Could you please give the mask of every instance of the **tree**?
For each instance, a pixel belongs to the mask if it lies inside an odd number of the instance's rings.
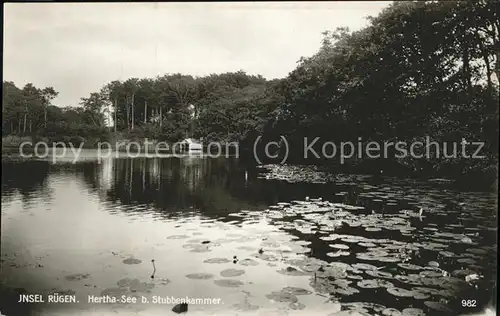
[[[43,89],[42,89],[41,93],[44,103],[44,128],[46,128],[47,122],[47,110],[50,105],[51,101],[58,95],[58,92],[55,91],[53,87],[47,87]]]

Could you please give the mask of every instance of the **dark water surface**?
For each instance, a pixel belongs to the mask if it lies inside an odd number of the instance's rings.
[[[278,166],[252,167],[237,159],[223,158],[186,158],[86,159],[75,164],[40,161],[2,163],[1,267],[1,312],[8,315],[33,313],[42,315],[95,314],[169,315],[174,304],[88,304],[88,296],[146,297],[207,298],[221,299],[221,304],[189,305],[189,315],[457,315],[483,309],[495,295],[492,290],[496,277],[496,197],[494,193],[460,192],[453,189],[453,184],[443,181],[421,181],[323,173],[312,168]],[[78,304],[12,304],[20,293],[39,293],[45,295],[56,292],[77,296]],[[477,308],[462,308],[462,300],[474,301]]]

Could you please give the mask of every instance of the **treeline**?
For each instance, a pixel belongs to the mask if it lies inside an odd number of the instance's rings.
[[[422,172],[452,174],[461,174],[476,170],[493,169],[498,159],[498,136],[499,20],[497,3],[493,1],[453,1],[405,2],[393,3],[376,17],[370,18],[370,26],[354,33],[343,27],[331,32],[325,32],[321,48],[314,56],[302,59],[297,67],[283,82],[282,94],[285,101],[279,109],[279,116],[271,122],[268,135],[277,139],[279,135],[286,135],[291,147],[298,149],[295,156],[302,157],[301,146],[304,137],[313,138],[319,136],[324,140],[339,142],[344,141],[356,142],[361,137],[363,141],[403,141],[407,143],[422,140],[427,136],[438,143],[469,141],[484,141],[486,145],[482,152],[488,159],[444,159],[435,155],[429,158],[397,160],[393,157],[377,162],[367,158],[366,165],[369,171],[371,163],[386,164],[386,169],[399,168]]]
[[[54,94],[45,89],[34,93],[32,86],[17,89],[12,83],[5,83],[14,95],[21,95],[23,102],[4,95],[3,133],[24,133],[38,129],[45,134],[64,128],[86,127],[92,130],[103,130],[106,120],[114,122],[110,130],[127,137],[143,137],[175,141],[187,136],[222,141],[237,141],[249,145],[259,135],[268,140],[279,140],[279,135],[285,135],[292,149],[290,162],[303,162],[302,144],[305,137],[337,142],[356,141],[361,137],[363,141],[417,141],[429,136],[437,142],[484,141],[486,145],[482,152],[489,157],[480,161],[457,159],[445,160],[436,158],[399,161],[393,157],[385,162],[393,166],[403,166],[408,169],[464,173],[474,169],[484,169],[496,165],[498,148],[499,17],[496,1],[415,1],[411,2],[395,2],[377,16],[369,18],[371,25],[354,33],[345,28],[324,32],[320,50],[314,55],[300,60],[297,67],[285,78],[271,81],[241,71],[200,77],[178,74],[169,74],[155,78],[135,78],[107,83],[100,90],[83,99],[81,108],[61,109],[49,105]]]
[[[67,142],[71,142],[78,146],[81,142],[85,141],[85,137],[92,139],[95,142],[99,140],[108,138],[108,130],[103,123],[103,110],[92,107],[93,101],[88,99],[82,100],[82,105],[78,107],[57,107],[50,102],[59,94],[53,87],[48,87],[41,89],[36,87],[30,83],[19,89],[13,82],[6,82],[4,81],[2,85],[3,96],[2,105],[2,130],[3,136],[29,136],[33,138],[45,137],[52,142],[60,141]]]
[[[4,109],[3,134],[26,135],[34,134],[49,137],[64,135],[85,137],[114,132],[125,138],[147,138],[160,140],[177,141],[185,137],[204,138],[208,140],[227,141],[237,141],[243,139],[249,131],[263,125],[269,118],[270,113],[279,106],[281,101],[275,90],[278,81],[268,81],[261,76],[249,75],[242,71],[232,73],[216,74],[203,77],[195,77],[179,74],[169,74],[155,78],[131,78],[125,81],[113,81],[87,97],[82,99],[79,107],[60,108],[49,103],[57,94],[53,88],[39,89],[30,84],[19,90],[12,82],[3,82]]]

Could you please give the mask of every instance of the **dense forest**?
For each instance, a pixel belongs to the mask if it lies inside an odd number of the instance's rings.
[[[32,135],[60,141],[106,140],[115,137],[131,139],[140,138],[175,141],[187,136],[219,141],[238,141],[242,144],[249,144],[259,135],[268,140],[278,140],[280,135],[285,135],[293,149],[289,162],[302,162],[303,137],[320,137],[325,141],[406,141],[422,140],[427,136],[438,142],[482,141],[486,143],[483,153],[487,159],[440,159],[429,157],[423,159],[399,161],[388,159],[389,163],[411,170],[449,173],[494,172],[498,159],[499,31],[498,3],[493,1],[461,2],[416,1],[393,3],[376,17],[369,17],[369,26],[354,32],[344,28],[324,32],[318,53],[299,60],[297,67],[284,78],[269,81],[259,75],[249,75],[242,71],[198,77],[181,74],[168,74],[154,78],[134,78],[106,83],[101,89],[82,99],[79,107],[57,107],[51,103],[58,93],[51,87],[40,89],[28,84],[20,89],[11,82],[3,82],[3,135]]]

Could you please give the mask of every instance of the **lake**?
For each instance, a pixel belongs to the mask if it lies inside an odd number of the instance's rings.
[[[9,161],[2,164],[1,264],[1,312],[8,315],[92,315],[173,315],[171,298],[207,299],[189,305],[189,315],[454,315],[480,311],[497,295],[492,291],[496,280],[496,194],[492,192],[465,192],[455,189],[451,181],[440,179],[432,181],[331,173],[311,167],[269,165],[255,166],[234,158],[165,157],[161,158],[110,158],[99,160],[88,151],[84,158],[73,165],[69,159],[54,163],[50,161]],[[16,304],[20,294],[41,294],[46,303]],[[54,293],[75,297],[76,303],[48,303],[47,298]],[[100,298],[124,297],[138,302],[95,302]]]

